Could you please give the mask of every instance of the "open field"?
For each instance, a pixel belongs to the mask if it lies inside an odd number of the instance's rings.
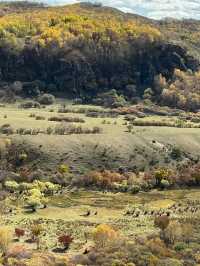
[[[193,189],[189,190],[154,191],[147,193],[140,193],[134,196],[133,195],[116,193],[117,194],[87,191],[83,191],[71,193],[66,191],[60,196],[55,196],[50,199],[48,208],[39,210],[36,213],[28,214],[21,208],[20,201],[17,202],[14,213],[3,218],[2,224],[5,224],[16,227],[29,229],[31,223],[35,220],[39,220],[45,227],[45,233],[42,239],[44,249],[51,250],[56,244],[56,235],[59,235],[59,232],[66,232],[74,236],[75,240],[69,253],[77,251],[83,246],[86,240],[93,242],[92,241],[91,234],[93,229],[100,224],[108,224],[121,232],[125,235],[134,239],[140,235],[146,235],[158,231],[154,226],[154,214],[150,215],[142,213],[145,210],[155,210],[153,211],[166,210],[176,204],[181,204],[182,208],[187,205],[188,199],[190,201],[199,199],[200,191],[197,189]],[[177,213],[172,211],[171,216],[174,219],[182,220],[191,219],[199,219],[200,215],[200,210],[194,214],[188,212],[183,212]],[[141,212],[138,218],[133,215],[126,216],[126,209],[136,206]],[[87,217],[82,216],[87,210],[91,210],[91,215]]]
[[[133,126],[129,133],[123,115],[113,118],[98,118],[88,117],[82,113],[57,113],[60,106],[60,102],[44,109],[23,109],[18,108],[19,104],[13,105],[8,105],[0,108],[0,127],[4,124],[10,124],[13,129],[25,128],[26,129],[39,129],[44,131],[49,127],[55,127],[61,124],[61,122],[47,121],[51,117],[74,117],[84,119],[85,123],[72,123],[86,128],[98,127],[102,129],[102,134],[96,134],[49,135],[42,133],[38,135],[10,135],[10,137],[19,140],[20,142],[25,141],[30,145],[36,148],[40,146],[40,151],[49,159],[38,161],[42,168],[52,169],[61,162],[70,165],[71,169],[78,174],[93,169],[99,169],[103,168],[110,169],[116,169],[123,167],[132,170],[136,169],[140,170],[147,169],[153,165],[161,166],[167,164],[173,167],[178,163],[170,158],[170,149],[176,146],[185,154],[183,161],[188,158],[198,158],[200,146],[200,128],[188,128],[141,126]],[[97,107],[84,105],[80,106],[73,106],[70,104],[66,104],[67,108],[76,109],[88,109]],[[142,120],[149,121],[163,121],[163,117],[157,116],[148,116]],[[176,121],[177,117],[165,117],[164,121]],[[38,120],[34,117],[30,117],[30,114],[43,117],[44,120]],[[99,111],[104,109],[98,107]],[[64,123],[66,126],[70,123]]]

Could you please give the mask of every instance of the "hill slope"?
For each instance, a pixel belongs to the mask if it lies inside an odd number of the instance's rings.
[[[160,74],[168,81],[173,79],[174,69],[197,71],[199,66],[200,50],[199,37],[200,21],[156,21],[135,15],[123,13],[116,9],[85,3],[60,7],[46,7],[24,3],[1,4],[0,9],[2,15],[0,19],[0,53],[1,59],[0,70],[1,87],[5,89],[5,83],[10,84],[16,81],[23,81],[23,95],[36,96],[38,91],[44,91],[63,94],[73,97],[79,97],[88,102],[99,93],[105,92],[114,89],[119,93],[124,95],[129,100],[142,96],[146,88],[153,88],[154,100],[159,101],[160,93],[154,90],[155,78]]]

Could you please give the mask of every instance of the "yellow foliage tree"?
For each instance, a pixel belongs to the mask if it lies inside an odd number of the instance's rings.
[[[93,232],[93,237],[96,245],[100,247],[104,247],[110,243],[115,240],[119,237],[119,233],[116,231],[110,226],[105,224],[101,224],[96,227]]]

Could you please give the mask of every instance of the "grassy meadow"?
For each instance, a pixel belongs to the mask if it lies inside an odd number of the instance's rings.
[[[24,135],[14,134],[9,137],[23,141],[25,141],[34,147],[40,147],[41,152],[47,155],[48,159],[40,162],[41,166],[47,169],[52,167],[60,162],[64,162],[72,167],[75,172],[80,173],[93,169],[94,170],[104,167],[107,169],[117,169],[120,167],[127,167],[130,169],[138,168],[139,170],[148,169],[151,165],[163,165],[167,164],[176,165],[176,161],[170,161],[166,159],[168,156],[168,149],[174,146],[179,147],[186,155],[197,157],[199,152],[200,144],[200,128],[186,128],[150,126],[133,126],[130,133],[127,127],[127,122],[124,115],[120,115],[114,118],[107,117],[103,118],[95,117],[89,117],[82,113],[58,113],[61,104],[65,104],[68,109],[75,110],[81,109],[90,110],[90,109],[105,110],[101,107],[97,107],[86,105],[74,105],[63,101],[42,109],[31,108],[29,109],[18,108],[19,103],[0,108],[0,125],[9,124],[15,130],[20,128],[29,129],[39,129],[44,132],[48,127],[55,127],[61,123],[47,120],[52,117],[75,117],[84,119],[85,123],[73,123],[79,125],[85,128],[99,127],[103,130],[101,134],[81,134],[59,135],[49,135],[42,133],[38,135]],[[177,117],[164,117],[156,115],[152,115],[136,120],[149,121],[168,121],[173,122],[177,120]],[[37,115],[42,117],[42,120],[36,120]]]

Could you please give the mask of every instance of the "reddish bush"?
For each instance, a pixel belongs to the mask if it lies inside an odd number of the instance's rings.
[[[27,248],[27,246],[20,244],[21,245],[17,244],[18,245],[14,245],[9,248],[8,253],[8,257],[12,258],[21,259],[19,260],[23,259],[27,259],[31,258],[33,252],[32,250]],[[21,265],[20,263],[19,265]]]
[[[111,172],[111,171],[106,170],[101,172],[95,171],[90,172],[87,176],[84,177],[83,181],[84,185],[91,186],[89,185],[94,185],[98,187],[105,188],[110,188],[114,182],[122,182],[122,181],[127,179],[125,176],[115,172]]]
[[[29,181],[29,177],[31,173],[30,169],[29,169],[26,167],[21,167],[19,171],[19,174],[22,181]]]
[[[18,238],[23,237],[25,234],[25,230],[19,228],[15,228],[15,233]]]
[[[58,240],[60,244],[61,243],[64,247],[66,249],[68,249],[73,240],[73,238],[69,235],[62,235],[63,236],[59,236]]]

